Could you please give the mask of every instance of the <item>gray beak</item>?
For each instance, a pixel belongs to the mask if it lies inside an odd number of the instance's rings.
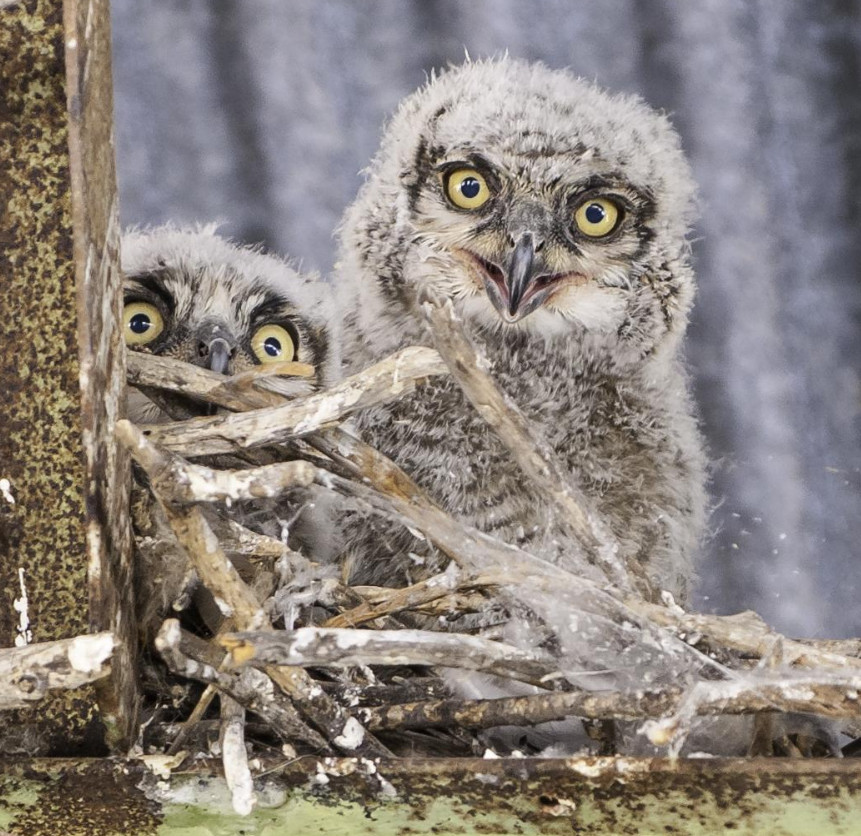
[[[219,374],[227,374],[232,354],[231,348],[227,341],[220,336],[210,341],[206,349],[206,367]]]
[[[518,240],[509,260],[506,279],[508,294],[508,301],[507,306],[509,316],[513,318],[517,316],[520,304],[528,288],[534,272],[534,260],[535,252],[532,232],[524,232]]]

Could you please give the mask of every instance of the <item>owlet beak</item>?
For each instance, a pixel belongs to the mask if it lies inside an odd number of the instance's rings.
[[[507,318],[513,322],[527,314],[520,312],[520,308],[528,289],[533,276],[535,252],[532,233],[524,232],[517,242],[508,262],[505,280],[505,285],[508,297],[506,307]]]

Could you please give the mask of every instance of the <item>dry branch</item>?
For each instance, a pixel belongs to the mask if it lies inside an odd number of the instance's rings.
[[[72,638],[32,644],[16,648],[0,649],[0,711],[25,707],[46,697],[49,690],[62,689],[73,689],[107,677],[111,672],[111,660],[117,643],[110,632],[93,633]]]
[[[630,567],[626,568],[618,553],[618,544],[586,496],[572,483],[572,476],[562,470],[553,451],[534,430],[513,400],[502,392],[488,371],[490,365],[486,357],[475,348],[466,335],[450,301],[426,293],[422,303],[422,310],[431,327],[435,345],[468,399],[506,447],[533,487],[558,511],[558,520],[566,530],[583,548],[589,561],[598,566],[612,583],[624,592],[631,591]],[[635,575],[635,581],[642,591],[648,593],[650,588],[646,579]]]
[[[286,741],[301,741],[323,751],[327,751],[327,743],[323,737],[298,718],[296,710],[287,697],[275,689],[269,677],[259,671],[251,669],[239,675],[220,670],[207,661],[194,658],[188,651],[198,647],[200,643],[188,640],[188,634],[180,629],[178,621],[171,619],[164,622],[155,640],[155,646],[172,671],[184,677],[212,685],[263,719],[276,734]]]
[[[219,738],[225,778],[229,790],[234,811],[240,815],[249,815],[256,803],[252,776],[250,771],[245,743],[245,710],[239,703],[222,694],[220,706],[221,725]]]
[[[654,691],[626,692],[558,692],[520,697],[479,700],[440,700],[362,708],[359,715],[371,731],[419,728],[443,728],[454,726],[476,729],[505,725],[523,726],[565,719],[569,717],[625,720],[658,719],[662,730],[670,732],[678,726],[677,714],[682,711],[696,715],[731,715],[778,711],[814,713],[833,718],[856,717],[861,709],[859,698],[860,677],[847,677],[824,681],[818,677],[771,676],[737,681],[700,682],[687,689],[671,686]]]
[[[127,352],[127,381],[132,385],[166,390],[202,401],[238,411],[278,406],[284,404],[284,396],[249,385],[245,374],[227,378],[223,375],[204,368],[169,357],[153,355],[140,352]],[[301,363],[278,364],[278,372],[282,374],[292,372],[293,376],[307,377],[313,372],[313,368]],[[271,366],[259,367],[268,370]]]
[[[293,437],[305,435],[328,424],[343,420],[358,410],[383,403],[413,391],[418,384],[429,377],[447,373],[447,368],[435,350],[419,347],[404,349],[356,375],[349,377],[322,393],[297,398],[283,405],[232,415],[223,415],[160,425],[149,425],[143,428],[152,440],[168,449],[195,456],[229,453],[238,449],[279,443]]]
[[[354,591],[364,599],[362,603],[327,620],[322,626],[328,628],[356,627],[384,616],[412,609],[427,611],[427,605],[442,602],[443,607],[431,608],[435,613],[444,608],[450,610],[456,602],[460,612],[466,611],[464,593],[479,589],[494,591],[493,578],[489,576],[470,577],[462,581],[448,573],[442,573],[419,583],[403,588],[371,587],[353,587]],[[481,602],[486,600],[480,595]]]
[[[239,632],[218,637],[218,641],[231,655],[235,664],[325,666],[345,667],[353,665],[435,665],[476,670],[548,688],[547,679],[556,673],[555,662],[549,657],[525,652],[511,646],[468,635],[408,629],[389,631],[314,628],[308,627],[288,632]]]

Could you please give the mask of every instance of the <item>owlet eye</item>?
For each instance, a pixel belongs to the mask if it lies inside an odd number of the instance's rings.
[[[617,226],[621,217],[621,211],[617,204],[606,198],[597,198],[585,201],[575,212],[574,218],[577,229],[585,235],[594,238],[604,237],[612,232]]]
[[[479,208],[490,198],[491,194],[485,179],[479,172],[473,169],[459,169],[454,171],[447,177],[445,185],[448,198],[458,208],[470,210]]]
[[[295,359],[297,347],[292,336],[284,327],[273,324],[261,326],[254,334],[251,341],[253,352],[258,361],[262,364],[291,361]]]
[[[140,301],[126,303],[123,313],[123,330],[125,343],[129,346],[143,346],[152,342],[164,331],[164,320],[161,313],[157,307],[151,303]]]

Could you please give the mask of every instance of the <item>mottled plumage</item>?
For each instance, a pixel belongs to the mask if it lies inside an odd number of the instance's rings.
[[[704,457],[679,350],[695,288],[687,241],[694,187],[676,134],[667,120],[634,97],[611,95],[564,72],[505,59],[451,68],[406,99],[388,126],[365,183],[343,222],[338,280],[345,311],[345,361],[353,371],[407,344],[432,344],[416,303],[426,285],[452,299],[473,337],[485,347],[496,381],[517,403],[608,522],[627,561],[644,565],[655,592],[665,589],[684,599],[705,517]],[[554,560],[567,559],[577,552],[452,380],[437,378],[412,395],[360,417],[361,434],[403,466],[441,504],[471,524]],[[405,553],[422,549],[376,521],[369,521],[354,542],[355,577],[386,583],[400,582],[413,565]]]
[[[236,245],[216,235],[214,226],[186,229],[169,226],[125,233],[122,243],[125,312],[123,326],[128,348],[171,357],[232,375],[262,363],[294,360],[315,366],[313,378],[274,378],[266,384],[276,391],[295,396],[314,391],[332,380],[338,369],[336,321],[327,287],[318,277],[299,274],[281,259],[252,247]],[[133,389],[129,394],[128,416],[139,422],[163,419],[159,409]]]

